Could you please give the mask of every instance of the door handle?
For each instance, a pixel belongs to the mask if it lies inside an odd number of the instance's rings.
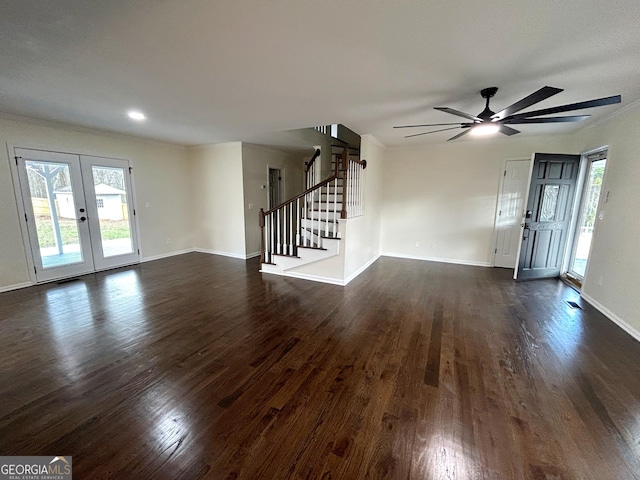
[[[525,223],[523,226],[524,226],[523,233],[523,241],[527,239],[529,236],[529,232],[530,230],[528,224]]]

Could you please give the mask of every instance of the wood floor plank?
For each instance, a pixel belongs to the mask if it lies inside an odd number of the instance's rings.
[[[515,283],[507,270],[388,258],[383,257],[345,288],[258,273],[258,262],[193,253],[78,278],[75,282],[43,285],[0,294],[0,455],[72,455],[75,478],[202,479],[488,479],[640,479],[640,344],[580,299],[574,290],[555,280]],[[568,300],[582,304],[583,310],[569,308]]]

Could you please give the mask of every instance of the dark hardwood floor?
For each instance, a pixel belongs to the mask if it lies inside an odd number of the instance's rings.
[[[259,263],[195,253],[89,276],[69,283],[38,286],[0,295],[0,455],[73,455],[74,478],[155,479],[312,479],[640,479],[640,344],[578,298],[578,294],[558,280],[514,283],[507,270],[382,258],[346,288],[257,273]],[[566,300],[579,302],[585,310],[571,309]]]

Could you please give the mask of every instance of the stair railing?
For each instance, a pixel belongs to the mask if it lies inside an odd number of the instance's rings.
[[[308,188],[303,192],[267,211],[261,208],[259,215],[259,224],[261,232],[261,263],[274,263],[274,255],[298,256],[298,247],[322,248],[322,237],[338,238],[338,219],[352,218],[364,214],[362,206],[364,181],[363,171],[366,167],[366,160],[360,160],[349,156],[349,148],[344,148],[343,153],[336,158],[335,170],[331,176],[319,183]],[[341,191],[343,200],[338,201],[338,196]]]
[[[341,214],[341,218],[352,218],[362,216],[364,212],[365,171],[367,164],[366,160],[361,160],[353,156],[349,155],[349,148],[343,149],[341,165],[343,170],[342,175],[343,180],[342,184],[343,194],[343,208]]]
[[[314,248],[321,248],[320,241],[314,241],[314,235],[318,240],[322,236],[337,236],[337,219],[341,216],[336,195],[331,202],[327,191],[339,191],[339,178],[335,174],[298,195],[265,212],[261,208],[259,218],[261,233],[261,263],[273,263],[273,255],[282,255],[297,256],[299,246]],[[313,207],[316,203],[320,207],[316,211]],[[322,192],[323,187],[326,191],[324,200]],[[323,219],[330,220],[324,222],[324,228],[322,228]]]

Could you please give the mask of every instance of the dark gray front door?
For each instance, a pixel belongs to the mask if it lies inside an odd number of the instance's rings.
[[[517,280],[559,277],[569,230],[579,168],[580,155],[536,154],[535,156],[527,206],[524,230],[517,275]]]

